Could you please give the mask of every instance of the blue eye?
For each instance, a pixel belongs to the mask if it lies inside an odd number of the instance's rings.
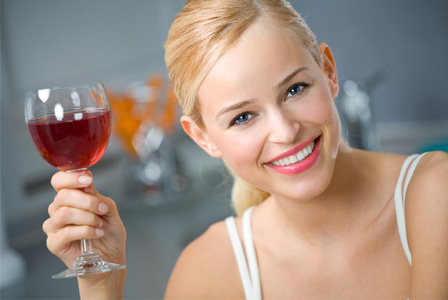
[[[292,88],[291,88],[288,93],[288,97],[289,95],[293,96],[299,93],[302,89],[302,87],[300,86],[296,86]]]
[[[285,98],[285,99],[291,97],[295,96],[301,93],[305,88],[309,86],[309,84],[303,83],[299,83],[294,85],[290,88],[289,88],[288,92]]]
[[[249,121],[252,117],[253,116],[249,113],[243,113],[237,116],[231,121],[230,126],[239,126],[243,125]]]

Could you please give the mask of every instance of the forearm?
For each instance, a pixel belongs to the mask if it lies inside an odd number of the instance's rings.
[[[126,269],[110,272],[106,278],[96,279],[88,276],[78,277],[79,291],[80,295],[80,299],[86,300],[87,299],[123,299],[124,293],[124,289],[126,277]]]

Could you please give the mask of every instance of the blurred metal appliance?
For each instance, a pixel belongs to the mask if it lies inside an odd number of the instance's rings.
[[[136,82],[131,84],[121,93],[108,92],[112,108],[114,127],[114,133],[120,141],[122,147],[127,156],[122,169],[124,181],[123,189],[126,194],[143,195],[149,205],[162,205],[179,197],[169,197],[176,193],[181,193],[187,189],[186,179],[175,148],[175,137],[178,127],[179,106],[171,86],[166,84],[162,76],[158,74],[152,74],[146,82]]]
[[[375,129],[371,101],[369,94],[380,82],[384,80],[385,75],[385,71],[379,71],[373,75],[363,83],[357,83],[349,79],[343,83],[342,88],[336,100],[336,104],[340,114],[342,130],[342,135],[345,141],[351,146],[355,148],[373,151],[379,151],[381,147],[379,138]]]

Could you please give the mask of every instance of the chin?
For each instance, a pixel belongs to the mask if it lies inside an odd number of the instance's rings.
[[[293,182],[290,181],[279,184],[274,187],[271,192],[274,198],[283,198],[292,200],[296,202],[305,202],[313,199],[324,193],[330,185],[332,179],[334,162],[331,163],[320,164],[308,172],[300,179],[296,178]]]

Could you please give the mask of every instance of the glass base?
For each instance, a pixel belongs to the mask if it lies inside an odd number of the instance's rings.
[[[52,276],[53,279],[59,279],[75,277],[83,275],[99,273],[108,272],[121,269],[126,268],[126,266],[107,262],[102,259],[99,255],[92,253],[82,255],[78,256],[72,266],[68,269],[58,274]]]

